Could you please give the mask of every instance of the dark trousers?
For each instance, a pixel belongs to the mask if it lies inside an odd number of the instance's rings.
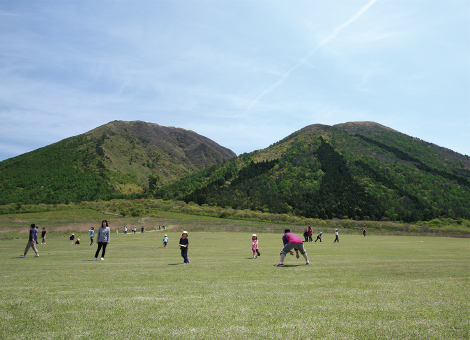
[[[186,247],[181,247],[181,256],[183,257],[184,261],[184,263],[189,263],[189,261],[187,256],[188,250]]]
[[[312,239],[312,234],[309,234],[308,236],[309,242],[310,242],[314,241]]]
[[[98,242],[98,246],[97,250],[95,254],[95,258],[97,258],[101,249],[103,249],[102,252],[102,256],[100,256],[104,258],[106,250],[107,244],[107,242]]]
[[[322,242],[321,239],[320,235],[319,237],[318,235],[315,241],[316,242],[317,240],[321,240],[319,241]]]
[[[337,234],[334,241],[334,243],[337,242],[339,243],[339,239]]]

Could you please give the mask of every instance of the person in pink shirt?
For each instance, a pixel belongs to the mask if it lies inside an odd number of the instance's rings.
[[[252,236],[252,243],[253,259],[255,259],[259,257],[260,255],[260,253],[258,249],[258,241],[257,236],[258,235],[254,234]]]
[[[285,247],[281,250],[280,257],[280,263],[275,266],[280,267],[284,266],[284,260],[287,255],[287,253],[292,252],[292,249],[298,250],[303,256],[306,262],[306,266],[307,265],[311,264],[309,263],[307,253],[304,247],[302,239],[297,235],[290,232],[290,229],[285,229],[285,233],[282,238]]]

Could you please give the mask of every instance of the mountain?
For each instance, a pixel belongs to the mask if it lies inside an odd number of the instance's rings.
[[[81,135],[71,137],[37,150],[0,162],[0,205],[13,202],[32,203],[62,203],[72,201],[107,199],[143,193],[197,172],[205,168],[225,161],[236,156],[232,151],[219,145],[213,141],[192,131],[138,121],[113,121]]]
[[[410,222],[445,217],[470,219],[470,158],[447,149],[406,135],[374,122],[350,122],[331,126],[315,124],[304,128],[263,150],[241,155],[222,164],[212,166],[157,190],[155,196],[159,198],[176,199],[237,209],[248,209],[276,213],[288,213],[311,218],[326,218],[406,221]]]

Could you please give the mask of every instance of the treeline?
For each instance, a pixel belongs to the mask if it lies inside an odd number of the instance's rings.
[[[162,211],[168,211],[201,216],[240,220],[247,220],[259,222],[304,226],[310,225],[317,230],[324,231],[334,228],[346,229],[350,232],[356,231],[361,232],[364,225],[369,232],[393,234],[423,234],[446,235],[464,237],[470,237],[470,221],[461,219],[437,218],[430,221],[420,221],[416,223],[401,223],[386,221],[358,221],[347,219],[322,219],[306,218],[289,214],[280,214],[243,209],[235,209],[204,205],[200,206],[193,203],[187,203],[180,201],[152,199],[144,199],[130,200],[117,199],[109,201],[99,201],[64,204],[49,204],[25,205],[18,203],[0,206],[0,214],[18,214],[33,213],[49,211],[73,211],[72,216],[86,216],[90,214],[80,211],[91,209],[102,213],[111,215],[115,218],[128,217],[134,218],[147,217],[160,217]],[[267,223],[267,229],[272,227]],[[207,227],[212,230],[211,226]]]
[[[178,199],[199,204],[215,205],[235,209],[248,209],[256,211],[290,214],[307,218],[368,220],[375,221],[401,221],[406,222],[427,221],[437,218],[470,218],[470,189],[464,185],[463,177],[454,174],[436,156],[435,152],[420,146],[412,145],[399,133],[390,133],[390,146],[372,137],[350,135],[332,128],[325,128],[323,136],[303,134],[295,134],[282,156],[275,160],[256,162],[252,161],[264,151],[244,155],[244,159],[239,159],[186,178],[182,181],[159,189],[155,194],[156,198]],[[401,145],[417,151],[422,159],[411,155]]]

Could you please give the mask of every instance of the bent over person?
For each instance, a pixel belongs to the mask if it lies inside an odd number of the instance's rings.
[[[287,255],[287,253],[292,252],[293,249],[300,251],[306,261],[306,265],[309,265],[310,263],[308,260],[307,252],[304,248],[303,242],[301,238],[295,234],[291,233],[289,229],[285,229],[285,233],[282,238],[285,247],[281,250],[280,257],[280,263],[275,266],[280,267],[284,266],[284,260]]]
[[[107,244],[109,244],[110,238],[110,229],[108,225],[108,221],[107,220],[103,220],[101,226],[98,231],[97,242],[98,240],[98,247],[94,257],[93,261],[96,261],[98,256],[101,249],[103,249],[102,251],[101,260],[104,260]]]

